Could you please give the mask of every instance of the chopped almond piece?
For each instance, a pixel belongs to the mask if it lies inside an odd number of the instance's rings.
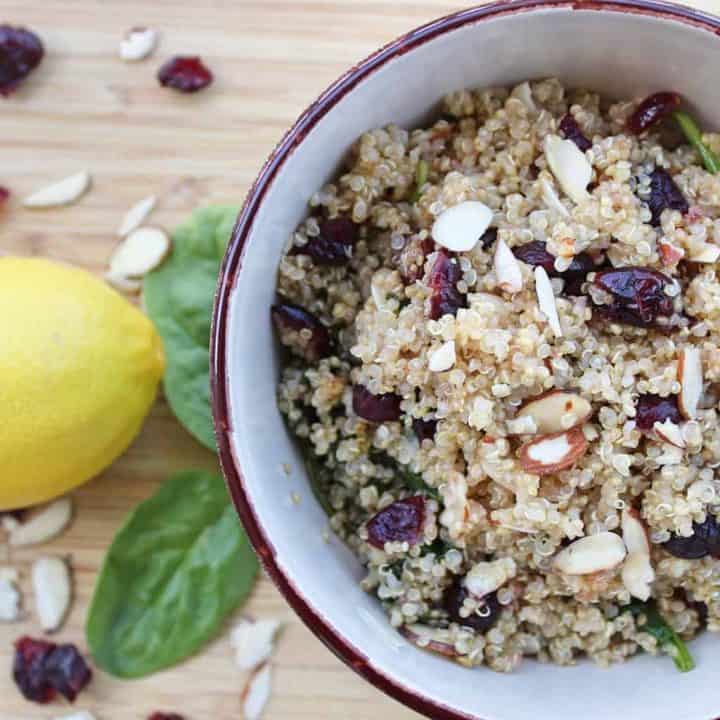
[[[582,424],[592,415],[592,406],[588,401],[577,393],[554,389],[527,401],[517,414],[517,418],[530,417],[534,420],[538,434],[553,434],[569,430]]]
[[[683,416],[687,419],[694,419],[697,414],[698,404],[703,391],[703,372],[700,348],[692,345],[688,345],[680,351],[678,366],[678,379],[681,384],[681,389],[678,399],[678,406]]]
[[[686,443],[684,439],[681,427],[667,418],[663,423],[655,422],[653,428],[657,436],[662,440],[682,449],[686,448]]]
[[[517,293],[523,288],[523,280],[521,268],[519,263],[515,256],[504,241],[500,238],[497,238],[494,259],[494,268],[497,278],[499,287],[503,290],[509,293]]]
[[[577,460],[585,454],[588,444],[581,428],[574,428],[571,430],[551,435],[545,435],[523,445],[520,451],[520,462],[523,469],[528,473],[540,475],[552,474],[571,467]]]
[[[619,565],[625,558],[627,553],[625,545],[619,535],[609,532],[602,532],[597,534],[583,537],[573,542],[558,553],[555,557],[553,564],[558,571],[567,575],[585,575],[611,569]]]
[[[650,547],[647,531],[637,510],[633,508],[627,508],[623,510],[621,518],[621,526],[623,538],[629,553],[634,553],[643,552],[649,555]]]

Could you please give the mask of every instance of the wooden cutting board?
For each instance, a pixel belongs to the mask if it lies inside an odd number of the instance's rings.
[[[150,193],[160,197],[152,222],[172,229],[197,206],[216,202],[239,204],[265,158],[295,118],[316,95],[349,66],[404,31],[469,3],[434,0],[212,0],[0,0],[0,21],[26,25],[42,35],[48,53],[41,67],[12,99],[0,101],[0,184],[11,188],[15,199],[0,217],[0,252],[46,256],[102,272],[117,240],[115,234],[125,210]],[[189,467],[215,468],[215,458],[184,433],[161,398],[131,449],[99,478],[75,493],[77,514],[70,531],[43,549],[14,552],[10,561],[22,571],[28,620],[20,625],[0,625],[0,720],[51,719],[70,712],[64,705],[39,706],[23,701],[10,679],[12,641],[22,633],[37,633],[28,581],[29,565],[40,551],[72,555],[76,579],[76,602],[61,638],[85,648],[83,623],[98,569],[112,535],[129,509],[151,494],[170,472]],[[274,661],[274,689],[265,719],[406,720],[418,716],[382,695],[341,664],[295,617],[268,579],[261,579],[244,611],[252,616],[279,618],[286,623]],[[99,720],[142,720],[155,710],[182,712],[189,720],[240,720],[244,675],[235,668],[226,632],[195,658],[171,670],[140,681],[121,682],[99,672],[76,708],[93,710]],[[214,86],[196,96],[179,96],[158,86],[154,73],[162,60],[174,54],[201,54],[217,76]],[[85,167],[92,172],[94,187],[76,206],[50,211],[24,211],[16,198]],[[140,25],[155,27],[163,33],[157,54],[146,62],[129,65],[117,59],[118,41],[128,28]],[[716,0],[697,1],[705,10],[720,9]]]

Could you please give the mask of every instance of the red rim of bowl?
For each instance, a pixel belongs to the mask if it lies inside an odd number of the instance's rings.
[[[380,49],[345,73],[303,112],[269,157],[250,190],[238,218],[221,269],[214,311],[211,338],[211,385],[216,437],[221,465],[235,506],[251,541],[267,572],[295,612],[305,624],[332,652],[373,685],[412,709],[436,720],[474,720],[471,716],[443,705],[400,683],[377,667],[349,642],[310,604],[275,560],[273,545],[256,515],[245,487],[242,472],[232,450],[226,360],[226,324],[229,302],[233,289],[239,281],[245,245],[251,234],[254,219],[266,193],[286,160],[325,114],[356,86],[389,60],[405,53],[436,37],[468,24],[495,17],[551,7],[631,13],[672,20],[720,34],[720,19],[689,7],[651,0],[509,0],[476,7],[443,17],[411,31]]]

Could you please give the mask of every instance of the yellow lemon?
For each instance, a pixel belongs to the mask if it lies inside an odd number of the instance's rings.
[[[40,259],[0,257],[0,510],[24,507],[51,499],[92,478],[119,456],[136,436],[154,400],[165,365],[160,337],[148,318],[113,289],[84,270]]]

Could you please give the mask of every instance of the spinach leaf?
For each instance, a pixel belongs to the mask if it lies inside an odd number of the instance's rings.
[[[399,473],[403,480],[406,487],[416,491],[425,493],[427,495],[436,499],[440,499],[440,495],[437,489],[427,485],[420,474],[413,472],[407,468],[399,465]]]
[[[646,624],[638,625],[638,629],[651,635],[655,638],[659,647],[664,648],[671,656],[677,668],[682,672],[687,672],[695,668],[695,664],[685,643],[661,616],[654,603],[648,602],[633,601],[622,610],[629,612],[635,617],[644,616]]]
[[[212,308],[220,264],[237,215],[237,207],[210,207],[196,211],[188,222],[177,229],[173,236],[173,249],[169,258],[157,269],[146,276],[144,284],[144,299],[148,314],[158,329],[163,341],[167,363],[164,382],[165,394],[174,413],[183,425],[202,443],[214,451],[215,445],[210,400],[209,371],[209,349]]]
[[[125,678],[140,677],[174,664],[194,653],[217,632],[227,614],[239,605],[250,592],[257,570],[257,561],[232,507],[221,476],[203,471],[185,471],[170,477],[154,496],[139,505],[129,516],[115,537],[106,557],[94,593],[86,627],[88,645],[97,664],[112,675]]]

